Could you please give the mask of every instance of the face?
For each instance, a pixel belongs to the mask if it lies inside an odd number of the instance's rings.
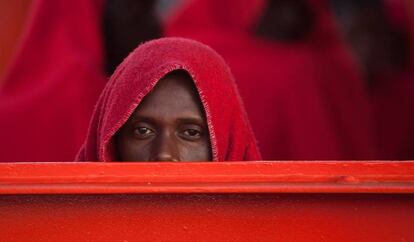
[[[125,161],[207,161],[211,160],[211,152],[209,134],[206,119],[200,99],[192,81],[189,76],[182,72],[176,71],[161,79],[153,89],[142,101],[129,119],[119,131],[116,136],[116,144],[120,160]]]

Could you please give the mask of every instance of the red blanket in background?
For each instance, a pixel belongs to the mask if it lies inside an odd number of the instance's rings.
[[[88,0],[74,0],[70,1],[62,0],[37,0],[32,3],[31,12],[18,48],[13,60],[6,71],[0,90],[0,162],[25,161],[69,161],[73,160],[86,134],[88,124],[93,107],[104,84],[104,77],[101,70],[102,54],[100,24],[102,1]]]
[[[414,13],[413,9],[407,9],[410,5],[414,6],[411,0],[384,0],[389,15],[394,28],[404,32],[408,32],[410,37],[411,51],[409,66],[404,70],[395,70],[391,73],[386,72],[378,73],[377,84],[375,88],[371,91],[371,97],[374,109],[377,140],[381,153],[381,159],[414,160],[414,60],[414,40],[413,36],[414,32]]]
[[[375,152],[369,118],[370,109],[360,80],[356,72],[348,72],[352,65],[336,32],[332,20],[324,10],[324,2],[315,1],[312,6],[318,14],[316,29],[308,40],[294,44],[285,44],[260,39],[251,34],[250,30],[265,6],[264,0],[229,0],[225,1],[213,0],[193,0],[184,5],[166,25],[166,35],[171,36],[181,36],[193,38],[210,45],[220,53],[230,65],[236,79],[264,159],[375,159]]]
[[[381,159],[396,160],[414,160],[414,71],[408,71],[406,72],[388,76],[384,75],[384,79],[382,81],[372,93],[372,98],[375,115],[375,126],[377,129],[377,140],[381,153]]]

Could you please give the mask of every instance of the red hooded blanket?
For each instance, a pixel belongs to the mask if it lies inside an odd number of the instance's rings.
[[[371,92],[371,96],[374,108],[376,130],[378,143],[381,151],[381,159],[414,160],[414,60],[413,56],[411,53],[408,67],[388,73],[385,71],[377,74],[377,85]],[[384,0],[393,27],[401,31],[408,33],[410,37],[409,41],[410,45],[409,51],[414,54],[414,27],[414,23],[409,23],[409,13],[403,0]],[[406,4],[413,2],[408,0]]]
[[[376,73],[375,87],[370,90],[367,86],[365,94],[371,103],[373,108],[371,126],[375,128],[372,132],[375,132],[375,143],[378,149],[378,154],[373,158],[390,160],[403,159],[414,159],[414,112],[411,111],[414,104],[414,83],[412,63],[407,69],[390,73],[384,70],[380,73]],[[356,87],[354,90],[359,90],[358,85],[367,83],[351,47],[340,35],[339,31],[336,27],[335,20],[332,11],[329,7],[326,0],[311,0],[312,5],[318,16],[319,22],[318,27],[311,39],[316,49],[318,49],[320,54],[324,56],[325,61],[336,63],[337,73],[341,73],[341,77],[347,78],[349,84],[355,83]],[[403,0],[384,0],[393,27],[403,31],[408,31],[409,26],[408,21],[407,14],[404,8]],[[354,100],[348,100],[348,104],[355,105]]]
[[[114,141],[114,135],[128,119],[144,97],[149,93],[159,80],[167,74],[175,70],[185,70],[192,77],[201,99],[206,115],[212,150],[213,161],[227,161],[260,160],[261,158],[257,149],[254,136],[252,132],[230,70],[222,58],[212,49],[195,41],[179,38],[166,38],[148,42],[140,46],[131,53],[116,70],[101,95],[93,115],[86,141],[78,156],[77,161],[112,161],[116,160]]]
[[[193,38],[208,44],[224,57],[233,71],[261,150],[265,159],[369,159],[374,157],[373,139],[369,121],[369,106],[362,88],[362,82],[347,73],[347,69],[341,65],[344,51],[331,56],[334,50],[336,54],[339,37],[332,32],[332,22],[326,21],[326,15],[319,14],[323,9],[323,2],[317,0],[309,2],[317,15],[315,29],[308,39],[295,43],[285,43],[261,39],[253,34],[252,28],[266,5],[266,0],[189,0],[166,25],[166,34],[170,36],[181,36]]]
[[[101,49],[100,18],[101,1],[93,0],[34,0],[32,4],[31,11],[19,47],[7,69],[0,86],[0,162],[27,161],[72,161],[82,143],[86,134],[88,123],[93,107],[104,84],[104,78],[101,68],[102,56]]]

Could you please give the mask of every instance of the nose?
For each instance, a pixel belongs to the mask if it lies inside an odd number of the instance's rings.
[[[176,140],[174,135],[165,134],[157,136],[157,140],[153,145],[150,160],[150,161],[175,162],[180,161],[178,147],[178,141]]]

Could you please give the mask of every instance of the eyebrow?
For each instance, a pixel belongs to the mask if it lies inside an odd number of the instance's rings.
[[[203,118],[199,117],[186,117],[182,118],[179,118],[175,121],[178,123],[185,123],[189,124],[191,123],[196,124],[202,126],[207,126],[207,121],[204,121]],[[153,123],[157,123],[157,122],[154,118],[135,114],[131,116],[133,122],[134,121],[144,122]]]
[[[205,120],[201,119],[203,118],[195,117],[190,117],[186,118],[181,118],[177,119],[178,122],[183,123],[194,123],[201,126],[204,126],[208,123],[203,121]]]
[[[135,114],[132,114],[134,115],[130,115],[132,116],[130,117],[132,121],[140,121],[144,122],[155,123],[156,121],[156,120],[150,117],[143,116]]]

